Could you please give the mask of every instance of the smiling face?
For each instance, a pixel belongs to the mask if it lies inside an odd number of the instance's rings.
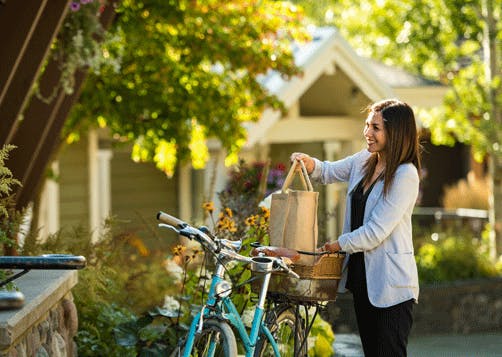
[[[372,153],[383,153],[386,143],[387,137],[384,125],[382,114],[379,112],[370,112],[367,119],[366,118],[365,127],[363,132],[367,143],[367,150]]]

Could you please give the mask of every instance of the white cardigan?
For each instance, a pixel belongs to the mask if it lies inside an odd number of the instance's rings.
[[[386,196],[383,195],[383,180],[377,181],[369,195],[366,204],[363,225],[350,233],[351,205],[351,196],[357,185],[364,175],[363,166],[370,154],[366,149],[341,160],[332,162],[315,160],[315,168],[311,174],[311,178],[324,184],[328,184],[337,181],[348,181],[348,189],[343,234],[337,239],[342,249],[348,253],[344,265],[342,278],[339,285],[339,291],[344,293],[347,274],[348,254],[363,251],[365,264],[369,300],[375,307],[389,307],[408,300],[413,299],[417,302],[419,293],[418,276],[413,247],[411,215],[418,196],[419,184],[419,175],[414,165],[410,163],[400,165],[397,169],[392,185]]]

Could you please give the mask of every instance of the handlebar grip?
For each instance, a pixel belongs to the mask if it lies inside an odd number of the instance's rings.
[[[157,219],[164,223],[177,227],[183,228],[183,227],[187,226],[187,223],[175,217],[161,211],[160,210],[157,214]]]

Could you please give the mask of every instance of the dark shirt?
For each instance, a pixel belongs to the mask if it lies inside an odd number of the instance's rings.
[[[348,275],[345,287],[351,291],[362,289],[366,289],[366,279],[364,259],[364,252],[359,252],[350,254],[348,264]],[[369,195],[378,177],[371,185],[365,193],[364,190],[363,180],[361,180],[352,194],[351,201],[351,231],[355,230],[363,225],[366,202]]]

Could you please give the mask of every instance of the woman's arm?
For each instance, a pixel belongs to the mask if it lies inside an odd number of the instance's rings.
[[[332,183],[338,181],[348,181],[354,164],[359,163],[362,165],[370,154],[365,150],[364,150],[340,160],[334,161],[321,161],[306,154],[302,153],[293,153],[291,156],[291,160],[303,161],[308,172],[312,180],[325,184]]]

